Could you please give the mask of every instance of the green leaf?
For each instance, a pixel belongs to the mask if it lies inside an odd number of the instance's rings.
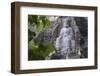
[[[29,49],[34,50],[38,49],[39,48],[38,44],[35,43],[33,39],[29,42]]]
[[[37,29],[42,30],[44,26],[43,23],[41,23],[37,25]]]

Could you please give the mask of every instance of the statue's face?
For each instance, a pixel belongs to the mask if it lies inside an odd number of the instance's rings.
[[[69,19],[65,18],[63,20],[62,18],[63,25],[64,27],[68,27],[69,25],[68,24],[68,20]]]

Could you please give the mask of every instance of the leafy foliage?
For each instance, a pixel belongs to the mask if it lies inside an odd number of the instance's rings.
[[[38,36],[42,30],[50,26],[50,22],[47,18],[46,16],[36,15],[28,15],[28,60],[42,60],[46,58],[49,54],[50,52],[54,51],[54,48],[51,43],[47,42],[49,43],[41,43],[37,40]]]
[[[49,43],[44,43],[46,44],[40,43],[38,43],[33,40],[32,39],[29,43],[29,52],[31,52],[32,56],[28,58],[30,59],[28,60],[34,60],[32,59],[36,60],[45,59],[45,57],[49,55],[49,53],[53,51],[54,50],[53,46]]]
[[[36,28],[40,30],[41,30],[47,26],[51,25],[50,24],[50,21],[45,17],[47,16],[34,15],[29,15],[28,17],[28,21],[31,26],[32,24],[36,25]]]

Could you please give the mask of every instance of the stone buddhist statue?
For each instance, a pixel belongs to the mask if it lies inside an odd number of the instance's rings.
[[[75,48],[75,42],[74,37],[74,33],[70,25],[69,26],[70,19],[65,17],[65,18],[62,19],[62,21],[63,27],[62,27],[60,32],[59,37],[57,37],[55,45],[57,52],[58,53],[63,57],[61,58],[67,59],[68,58],[70,53],[73,52],[74,52]]]
[[[80,47],[81,49],[80,42],[80,37],[81,35],[77,25],[76,24],[75,19],[72,17],[62,17],[61,20],[61,25],[58,26],[61,26],[60,31],[59,29],[58,37],[56,37],[56,39],[54,43],[55,49],[57,50],[55,50],[49,54],[49,56],[45,59],[75,59],[80,58],[81,53],[80,52]],[[57,27],[56,29],[58,29]]]

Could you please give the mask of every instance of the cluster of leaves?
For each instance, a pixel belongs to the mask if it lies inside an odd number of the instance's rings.
[[[49,54],[51,52],[55,49],[54,48],[51,43],[47,42],[49,43],[40,43],[37,39],[38,35],[39,35],[41,30],[45,29],[45,28],[50,26],[50,23],[49,18],[48,20],[46,16],[36,15],[29,15],[28,18],[28,60],[42,60],[46,58]]]
[[[28,21],[31,26],[32,24],[36,25],[36,28],[40,30],[41,30],[47,26],[51,25],[50,24],[50,21],[48,20],[46,16],[36,15],[29,15],[28,17]]]
[[[44,59],[48,56],[50,52],[54,51],[54,47],[49,43],[42,43],[36,42],[36,41],[32,39],[29,43],[29,54],[30,52],[29,60],[40,60]]]

